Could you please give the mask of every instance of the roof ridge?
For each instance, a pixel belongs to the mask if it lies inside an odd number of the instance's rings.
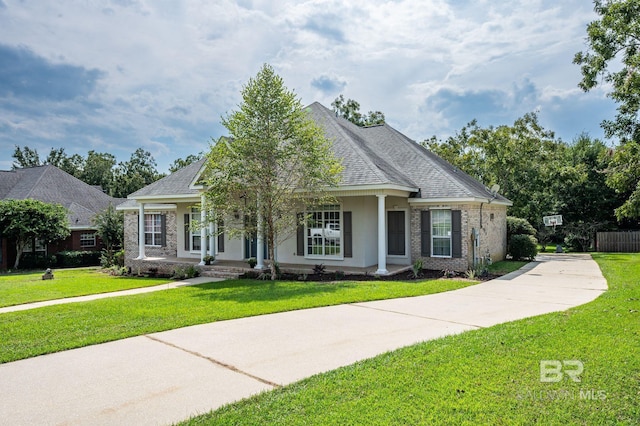
[[[41,168],[42,170],[35,182],[29,189],[25,198],[30,198],[34,190],[38,187],[46,172],[53,166],[47,165],[38,165],[40,166],[35,166],[31,167],[34,169],[37,168]],[[18,170],[24,170],[24,168],[20,169]]]
[[[358,126],[352,123],[348,120],[335,114],[325,106],[316,101],[314,103],[321,107],[324,114],[329,117],[333,127],[348,140],[352,142],[350,145],[361,159],[365,162],[371,171],[380,179],[390,181],[390,176],[378,167],[357,143],[353,139],[353,137],[346,132],[353,131],[347,127],[352,126],[359,130]],[[407,177],[400,173],[402,176]]]

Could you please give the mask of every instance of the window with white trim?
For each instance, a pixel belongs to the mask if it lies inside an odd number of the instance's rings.
[[[434,257],[452,257],[452,221],[451,210],[431,210],[431,236],[432,240],[431,255]]]
[[[46,252],[46,243],[44,239],[38,238],[34,238],[36,239],[30,239],[25,246],[24,250],[22,251],[27,252],[37,253],[40,252]],[[35,241],[35,246],[34,244]]]
[[[316,211],[308,212],[309,219],[306,228],[306,252],[308,256],[317,257],[342,257],[342,217],[340,209],[340,205],[326,205],[320,207]]]
[[[145,224],[144,228],[145,236],[145,245],[152,246],[161,246],[162,242],[162,214],[145,214]]]
[[[80,236],[80,246],[83,247],[95,247],[96,245],[96,234],[94,233],[82,233]]]
[[[190,251],[195,252],[199,252],[201,249],[201,234],[200,230],[201,216],[200,207],[191,207],[190,216],[191,224],[198,226],[190,226]]]

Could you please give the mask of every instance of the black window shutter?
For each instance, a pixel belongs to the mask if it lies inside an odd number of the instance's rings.
[[[161,245],[162,247],[166,247],[166,214],[162,214],[161,217]]]
[[[184,247],[185,251],[189,251],[190,249],[190,215],[188,214],[184,214]]]
[[[450,213],[452,214],[452,257],[457,258],[462,258],[462,243],[461,220],[461,210],[454,210]]]
[[[218,223],[218,234],[217,238],[218,252],[224,252],[224,221],[220,220]]]
[[[297,243],[296,256],[304,256],[304,224],[302,223],[304,215],[303,213],[297,213],[297,222],[298,220],[296,239]]]
[[[353,257],[352,250],[352,212],[343,212],[343,221],[344,243],[344,256],[349,258]]]
[[[431,228],[430,217],[430,211],[426,210],[421,211],[421,256],[426,257],[430,257],[431,240],[431,236],[430,232]]]

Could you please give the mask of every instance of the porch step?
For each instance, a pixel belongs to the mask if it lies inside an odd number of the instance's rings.
[[[201,272],[201,276],[209,277],[214,278],[220,278],[237,279],[241,274],[242,273],[232,271],[214,270],[204,270],[202,271]]]

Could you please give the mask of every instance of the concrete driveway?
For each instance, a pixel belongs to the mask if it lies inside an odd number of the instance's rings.
[[[593,300],[606,290],[607,285],[597,265],[589,255],[562,254],[541,256],[522,270],[494,280],[451,292],[425,296],[336,306],[273,314],[195,326],[107,343],[0,365],[0,417],[2,424],[23,425],[42,424],[71,425],[169,424],[242,398],[414,343],[523,318],[567,309]]]

